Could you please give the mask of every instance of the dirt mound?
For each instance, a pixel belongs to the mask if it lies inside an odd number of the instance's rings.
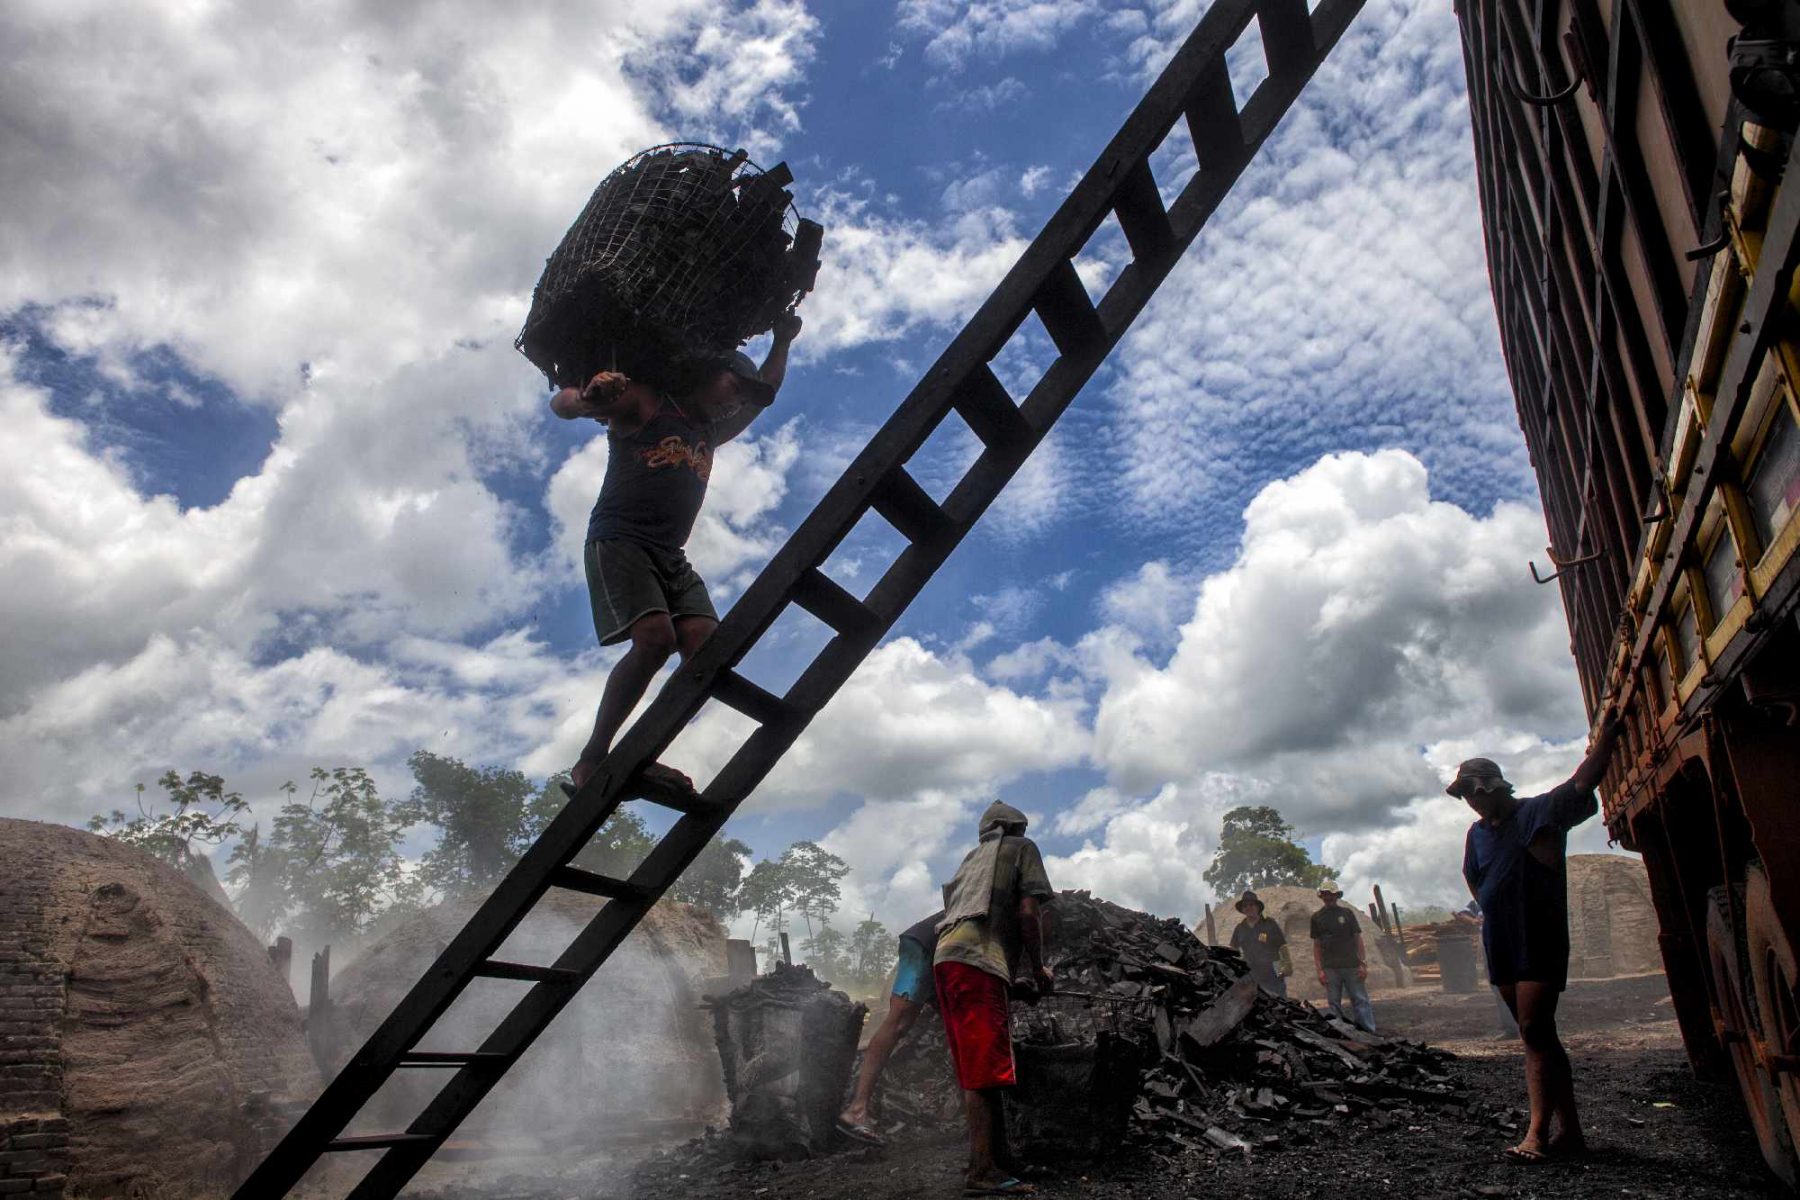
[[[129,846],[71,827],[0,818],[0,1086],[0,1126],[40,1122],[51,1149],[8,1178],[48,1179],[65,1170],[71,1195],[188,1199],[227,1194],[258,1160],[297,1108],[315,1094],[320,1080],[305,1045],[295,1001],[254,934],[181,872]],[[66,1131],[67,1149],[53,1144]]]
[[[703,981],[726,974],[724,931],[710,912],[677,902],[657,903],[623,944],[458,1132],[460,1137],[496,1141],[534,1140],[559,1150],[674,1119],[724,1120],[725,1097],[711,1023],[701,1006]],[[331,982],[333,1068],[338,1069],[399,1002],[473,913],[476,901],[447,902],[407,919],[369,947]],[[505,962],[552,963],[601,906],[600,900],[553,890],[514,932],[496,956]],[[530,984],[482,978],[473,982],[417,1048],[424,1051],[469,1050],[479,1046]],[[402,1072],[370,1103],[353,1127],[356,1133],[403,1128],[446,1081],[440,1073]]]

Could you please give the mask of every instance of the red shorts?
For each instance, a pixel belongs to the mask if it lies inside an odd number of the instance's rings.
[[[934,971],[939,1006],[959,1084],[965,1091],[1016,1085],[1016,1075],[1010,1039],[1008,985],[996,976],[964,963],[947,962],[936,964]]]

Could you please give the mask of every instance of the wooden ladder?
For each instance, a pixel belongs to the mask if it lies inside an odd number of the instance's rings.
[[[322,1156],[340,1152],[381,1152],[350,1200],[390,1200],[416,1174],[686,869],[877,644],[1024,463],[1141,311],[1363,5],[1363,0],[1323,0],[1310,15],[1305,0],[1218,0],[1009,273],[691,659],[680,667],[594,776],[581,788],[393,1011],[235,1193],[235,1200],[274,1200],[287,1195]],[[718,774],[698,792],[649,785],[641,774],[709,700],[734,708],[757,725]],[[629,878],[604,877],[569,864],[618,806],[634,799],[665,806],[680,815]],[[549,967],[498,961],[495,952],[544,894],[554,887],[604,898],[607,902]],[[834,634],[783,696],[774,695],[734,670],[790,603],[827,625]],[[521,980],[532,985],[480,1045],[462,1054],[414,1050],[473,979]],[[866,596],[858,597],[823,572],[828,557],[871,508],[897,530],[908,544]],[[404,1131],[345,1137],[343,1130],[396,1070],[444,1070],[449,1079]],[[984,449],[941,504],[934,500],[905,466],[950,411],[960,414]],[[1021,404],[1016,402],[988,365],[1034,311],[1058,355]],[[1073,260],[1109,214],[1115,215],[1133,255],[1096,306],[1078,275]],[[1185,118],[1199,169],[1167,208],[1149,166],[1151,155]],[[1225,56],[1253,20],[1259,23],[1269,73],[1240,110],[1234,98]]]

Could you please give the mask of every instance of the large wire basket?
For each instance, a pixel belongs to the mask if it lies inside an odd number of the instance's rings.
[[[615,368],[669,387],[676,380],[654,377],[723,358],[746,340],[765,331],[813,287],[823,229],[797,216],[788,187],[793,176],[784,162],[762,171],[744,153],[698,143],[671,143],[640,152],[606,177],[548,260],[516,347],[557,385],[579,383],[598,370]]]

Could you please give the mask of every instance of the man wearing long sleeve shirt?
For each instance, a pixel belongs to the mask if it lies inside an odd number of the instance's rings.
[[[1617,720],[1605,717],[1588,756],[1568,781],[1541,795],[1518,799],[1496,763],[1484,758],[1464,761],[1446,792],[1465,800],[1479,817],[1466,834],[1464,877],[1483,914],[1482,937],[1490,978],[1516,1019],[1525,1051],[1530,1119],[1524,1139],[1505,1153],[1515,1163],[1540,1163],[1554,1155],[1577,1155],[1586,1149],[1577,1114],[1570,1063],[1555,1028],[1555,1009],[1567,978],[1569,951],[1565,835],[1599,811],[1594,789],[1604,775],[1618,736]],[[1561,1122],[1558,1136],[1550,1137],[1551,1121]]]

